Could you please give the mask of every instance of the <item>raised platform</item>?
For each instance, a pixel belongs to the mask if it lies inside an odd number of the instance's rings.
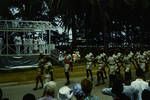
[[[38,56],[40,55],[6,55],[8,56],[4,55],[0,55],[0,70],[8,70],[17,69],[28,68],[37,67],[38,60]]]

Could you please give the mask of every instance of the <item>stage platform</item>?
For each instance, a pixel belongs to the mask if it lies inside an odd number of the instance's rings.
[[[0,55],[0,70],[8,70],[17,69],[21,69],[30,68],[37,67],[38,59],[39,55]]]

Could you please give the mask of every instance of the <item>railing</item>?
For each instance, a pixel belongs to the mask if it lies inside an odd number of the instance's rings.
[[[25,31],[26,32],[30,31],[30,32],[34,31],[38,31],[49,30],[52,26],[50,22],[46,21],[27,21],[13,20],[0,20],[0,31],[8,31],[6,32],[10,31],[14,31],[21,32],[19,31],[24,32]]]
[[[10,55],[37,55],[38,54],[39,56],[39,53],[43,53],[45,55],[50,55],[51,54],[51,50],[52,52],[55,48],[55,45],[53,44],[47,44],[41,45],[43,44],[37,45],[32,44],[34,45],[21,45],[9,44],[7,48],[6,45],[1,48],[0,49],[0,55],[4,55],[2,56],[7,55],[7,56]]]

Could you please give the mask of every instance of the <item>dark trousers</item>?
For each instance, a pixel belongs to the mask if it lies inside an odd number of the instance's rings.
[[[104,78],[103,71],[102,70],[98,70],[97,73],[97,82],[99,83],[101,79],[103,84],[104,82]]]
[[[53,71],[50,71],[51,81],[53,81],[54,80],[53,75]]]
[[[41,83],[41,87],[43,87],[43,82],[42,75],[38,75],[36,78],[36,84],[35,88],[38,88],[39,81]]]
[[[86,69],[86,75],[88,79],[90,74],[91,80],[93,80],[92,70],[90,69]]]
[[[65,76],[67,80],[67,83],[70,83],[70,77],[69,72],[65,72]]]
[[[131,81],[131,71],[127,72],[125,72],[125,83],[126,85],[130,85]]]
[[[114,82],[116,79],[116,75],[110,74],[109,77],[109,87],[112,87]]]
[[[105,68],[103,68],[104,78],[107,78],[107,76]]]

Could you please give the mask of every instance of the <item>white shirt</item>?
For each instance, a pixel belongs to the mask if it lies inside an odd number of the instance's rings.
[[[137,100],[142,100],[141,95],[143,90],[147,88],[148,88],[148,82],[144,81],[143,79],[137,78],[135,81],[131,82],[131,86],[133,86],[137,91],[138,89],[138,95]]]
[[[20,36],[15,36],[14,41],[16,45],[22,45],[22,41]]]

